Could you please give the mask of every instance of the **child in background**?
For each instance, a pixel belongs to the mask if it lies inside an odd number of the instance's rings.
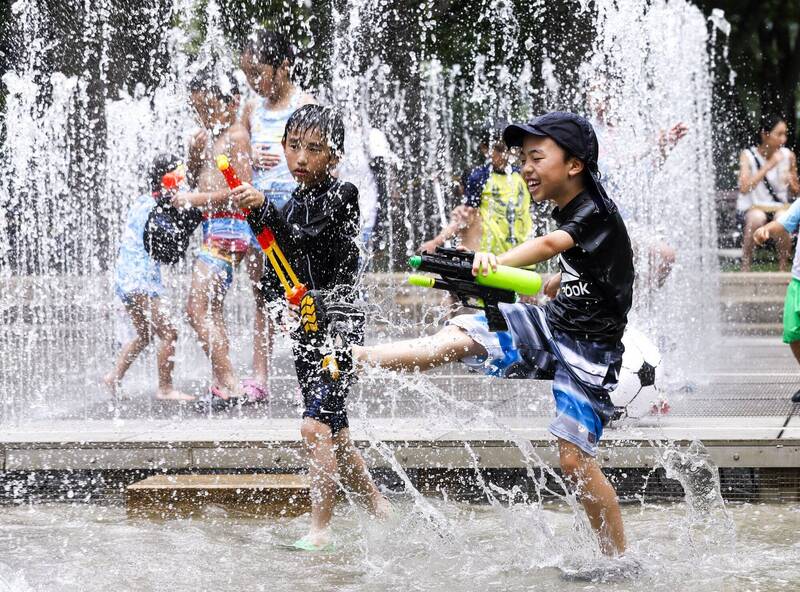
[[[510,153],[502,138],[502,132],[509,123],[501,118],[482,126],[479,149],[486,162],[470,171],[466,178],[464,203],[454,209],[450,224],[433,239],[420,246],[420,251],[434,252],[437,246],[443,246],[447,240],[457,236],[461,239],[460,244],[470,250],[488,251],[498,255],[527,240],[533,228],[530,194],[517,168],[510,165]]]
[[[301,91],[292,81],[295,58],[294,50],[288,40],[281,34],[268,30],[257,30],[246,44],[241,55],[241,67],[250,85],[260,97],[245,104],[242,120],[250,135],[252,147],[253,177],[253,186],[265,194],[266,198],[278,207],[283,206],[290,198],[297,184],[290,171],[281,145],[286,124],[291,114],[303,105],[316,102],[312,96]]]
[[[259,95],[257,99],[246,102],[242,116],[242,122],[250,134],[253,171],[253,185],[266,195],[268,199],[280,207],[287,202],[296,186],[296,182],[289,171],[281,144],[286,123],[290,115],[300,106],[314,102],[313,97],[304,93],[293,84],[292,80],[295,58],[294,51],[286,38],[275,32],[261,29],[255,32],[243,48],[240,64],[252,89]],[[268,397],[267,379],[269,372],[269,355],[271,347],[271,334],[266,304],[260,296],[261,292],[256,291],[255,334],[257,338],[254,344],[253,376],[243,381],[244,390],[249,397]],[[263,275],[264,259],[260,249],[255,247],[248,255],[257,269],[251,277],[259,278]]]
[[[795,255],[791,272],[792,277],[786,293],[783,317],[783,341],[789,345],[796,360],[800,363],[800,244],[798,244]],[[791,235],[797,232],[800,225],[800,201],[794,201],[787,213],[778,220],[774,220],[755,230],[753,234],[754,242],[760,246],[770,239],[777,239],[790,244],[791,240]],[[792,397],[793,403],[800,403],[800,389]]]
[[[177,171],[181,161],[175,156],[161,153],[152,163],[148,172],[148,181],[151,193],[137,198],[128,213],[124,231],[122,235],[115,271],[115,291],[121,300],[136,332],[136,336],[124,345],[117,359],[114,370],[104,377],[104,381],[112,394],[116,394],[117,388],[127,371],[138,356],[153,340],[153,334],[157,335],[160,341],[157,354],[158,378],[157,400],[191,401],[195,398],[174,388],[172,379],[177,332],[163,310],[160,299],[163,289],[159,263],[153,260],[145,249],[143,241],[144,229],[150,213],[164,190],[162,179],[166,174]]]
[[[359,219],[358,192],[353,184],[335,179],[332,173],[339,161],[344,146],[344,127],[341,117],[332,109],[315,105],[306,105],[294,113],[287,123],[282,143],[289,169],[299,184],[286,204],[279,208],[257,189],[245,183],[230,194],[240,207],[252,210],[247,219],[256,235],[266,226],[271,229],[300,282],[313,289],[316,296],[338,303],[352,302],[355,296],[359,257]],[[346,406],[351,381],[344,379],[333,383],[325,379],[322,361],[330,344],[328,332],[332,324],[320,322],[324,328],[312,333],[298,326],[293,333],[293,356],[305,406],[301,431],[310,459],[312,512],[310,533],[295,543],[296,548],[312,551],[332,549],[329,530],[337,488],[336,473],[352,492],[365,498],[370,509],[377,517],[388,514],[388,503],[375,486],[365,464],[350,437]],[[283,301],[283,292],[275,274],[269,269],[262,281],[266,299]],[[351,322],[349,341],[363,342],[363,318]]]
[[[190,83],[191,101],[204,130],[195,135],[190,151],[189,171],[198,191],[191,193],[177,193],[171,203],[176,207],[194,206],[203,210],[206,218],[203,223],[203,243],[194,265],[187,312],[191,323],[212,366],[211,405],[216,406],[246,393],[236,377],[230,357],[228,336],[224,323],[223,309],[225,297],[232,283],[234,272],[249,250],[258,248],[257,242],[241,212],[230,200],[228,187],[214,160],[216,155],[225,154],[243,181],[251,180],[250,151],[250,139],[246,129],[237,119],[240,95],[234,77],[228,72],[217,71],[213,66],[198,73]]]

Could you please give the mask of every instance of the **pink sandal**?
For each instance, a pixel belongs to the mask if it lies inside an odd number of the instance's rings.
[[[269,389],[263,384],[254,379],[248,378],[243,380],[239,383],[243,393],[246,398],[246,402],[253,404],[266,402],[269,398]]]

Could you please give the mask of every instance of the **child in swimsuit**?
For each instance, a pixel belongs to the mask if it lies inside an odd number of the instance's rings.
[[[214,156],[221,154],[227,155],[234,169],[243,181],[249,181],[251,177],[249,136],[246,129],[238,120],[239,93],[235,80],[229,73],[216,71],[212,66],[200,72],[190,83],[191,102],[204,129],[195,136],[190,149],[189,172],[197,187],[197,192],[176,194],[172,201],[176,207],[193,206],[203,210],[206,218],[203,224],[203,244],[194,266],[188,305],[188,317],[212,366],[211,403],[214,407],[241,395],[248,395],[244,384],[240,384],[230,358],[228,337],[224,321],[223,308],[225,297],[232,283],[234,271],[251,248],[257,248],[257,243],[241,211],[231,203],[228,197],[229,190],[223,176],[216,167]]]
[[[162,177],[180,167],[180,160],[175,156],[161,153],[151,164],[148,176],[151,193],[138,197],[129,210],[119,250],[115,271],[115,291],[122,302],[136,332],[135,337],[124,345],[116,361],[115,368],[103,378],[108,389],[114,394],[127,371],[138,356],[153,340],[153,334],[157,335],[160,341],[157,354],[158,380],[156,399],[186,401],[195,398],[174,388],[172,379],[177,332],[164,311],[160,299],[164,289],[161,279],[160,266],[147,252],[143,243],[144,229],[151,211],[164,190]]]

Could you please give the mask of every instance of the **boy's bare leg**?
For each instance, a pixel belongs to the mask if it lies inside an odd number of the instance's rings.
[[[345,428],[338,432],[334,438],[336,457],[340,476],[345,486],[354,493],[365,498],[371,513],[378,518],[383,519],[388,518],[391,512],[391,508],[388,501],[380,492],[373,481],[362,456],[355,447],[350,437],[349,429]]]
[[[160,342],[157,354],[157,359],[159,382],[156,398],[162,400],[192,401],[196,398],[179,390],[174,389],[173,382],[175,347],[178,337],[177,331],[161,308],[159,297],[150,299],[151,320],[154,332],[158,335]]]
[[[752,208],[745,213],[745,223],[743,239],[743,251],[742,256],[741,271],[749,272],[751,267],[753,251],[755,244],[753,234],[760,227],[767,223],[767,215],[762,211]]]
[[[487,354],[485,348],[470,337],[461,328],[451,325],[444,328],[432,336],[371,346],[353,346],[353,361],[363,365],[380,367],[393,370],[416,370],[425,371],[449,362],[454,362],[466,357]]]
[[[790,271],[790,267],[789,263],[791,255],[791,236],[787,233],[776,233],[775,239],[779,260],[779,271],[784,272]]]
[[[144,294],[131,295],[125,305],[125,309],[131,320],[137,336],[124,345],[116,360],[115,367],[111,372],[104,376],[103,381],[112,394],[115,395],[118,385],[132,364],[138,356],[151,342],[152,336],[150,321],[148,317],[149,303],[149,297]]]
[[[201,260],[196,260],[194,269],[187,310],[190,323],[196,332],[204,351],[211,361],[213,378],[216,386],[222,390],[225,399],[238,395],[238,383],[230,360],[228,339],[224,324],[223,305],[227,289],[222,278],[212,270]]]
[[[328,529],[334,509],[337,486],[334,478],[337,468],[337,463],[333,437],[330,427],[314,419],[304,417],[301,428],[301,432],[309,457],[309,464],[310,490],[312,507],[311,528],[307,538],[311,544],[321,547],[329,543],[329,533]]]
[[[601,549],[605,554],[613,556],[623,554],[626,546],[622,517],[616,492],[603,473],[596,459],[582,451],[579,447],[559,437],[558,442],[561,468],[565,478],[574,486],[591,524],[598,536]]]
[[[800,364],[800,341],[794,341],[789,344],[792,352],[797,362]]]

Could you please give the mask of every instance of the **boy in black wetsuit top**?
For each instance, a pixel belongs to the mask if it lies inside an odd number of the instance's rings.
[[[264,195],[247,183],[232,191],[232,197],[240,207],[250,209],[248,221],[256,236],[266,227],[271,229],[299,280],[311,290],[314,297],[323,297],[331,310],[338,303],[353,302],[359,257],[358,241],[359,231],[358,190],[351,183],[339,181],[331,175],[343,151],[344,127],[341,117],[331,108],[315,105],[306,105],[293,113],[287,121],[282,143],[289,169],[299,184],[289,201],[279,209],[272,202],[265,202]],[[328,528],[334,505],[337,486],[335,478],[337,471],[344,484],[354,492],[365,497],[372,512],[381,518],[389,511],[388,503],[374,485],[363,459],[350,438],[345,403],[351,382],[346,378],[336,381],[324,380],[322,362],[330,343],[328,332],[332,329],[321,320],[317,332],[298,326],[293,332],[293,355],[305,405],[301,430],[310,458],[312,522],[309,534],[296,542],[294,546],[306,550],[332,549]],[[284,293],[275,273],[270,268],[261,280],[262,289],[270,301],[283,300]],[[344,318],[348,342],[362,343],[363,339],[363,317],[359,318]]]
[[[617,556],[625,551],[624,531],[617,495],[595,459],[599,440],[615,409],[608,394],[617,387],[624,348],[621,341],[631,304],[634,275],[632,250],[626,228],[613,201],[609,199],[599,181],[597,165],[598,143],[593,129],[586,119],[571,113],[555,112],[506,128],[502,136],[507,147],[521,147],[522,175],[535,202],[548,200],[557,205],[552,214],[559,228],[550,233],[527,241],[499,255],[481,251],[474,255],[473,276],[501,264],[514,267],[529,266],[555,257],[562,271],[548,282],[544,291],[553,299],[542,306],[514,303],[499,305],[509,331],[490,332],[485,313],[463,315],[452,318],[443,330],[425,338],[366,347],[356,345],[336,353],[340,367],[358,370],[360,366],[377,366],[398,370],[426,370],[457,359],[491,377],[552,379],[556,416],[548,427],[558,442],[561,469],[567,481],[575,487],[604,553]]]

